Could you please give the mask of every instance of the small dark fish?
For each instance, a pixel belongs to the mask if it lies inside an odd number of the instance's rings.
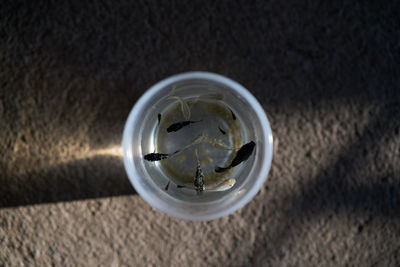
[[[161,120],[161,116],[162,116],[159,112],[158,115],[158,125],[160,125]]]
[[[169,158],[169,157],[173,156],[178,153],[180,153],[180,150],[176,150],[175,152],[170,154],[158,153],[151,153],[144,155],[144,159],[148,161],[158,161]]]
[[[220,126],[218,126],[219,129],[222,134],[225,135],[226,133],[227,132],[223,130],[223,128],[222,130]]]
[[[166,159],[170,156],[169,154],[155,153],[152,153],[144,155],[144,159],[148,161],[159,161],[165,159]]]
[[[218,167],[218,165],[215,169],[215,172],[219,173],[227,170],[238,165],[242,162],[248,159],[252,153],[255,147],[255,143],[252,141],[242,146],[238,151],[236,155],[231,164],[227,167]]]
[[[231,113],[233,121],[234,120],[236,120],[236,117],[232,110],[229,108],[229,109]]]
[[[231,167],[234,167],[238,165],[242,162],[248,159],[252,153],[256,145],[255,142],[252,141],[242,146],[237,153],[236,157],[233,160],[231,164]]]
[[[167,128],[167,132],[175,132],[186,126],[188,126],[190,124],[199,122],[202,120],[196,121],[192,121],[188,120],[190,121],[184,121],[175,123],[171,125]]]
[[[198,158],[197,148],[195,151],[197,163],[195,179],[194,180],[194,185],[198,194],[204,191],[205,187],[205,179],[203,171],[201,168],[200,162]]]
[[[168,190],[170,184],[170,181],[169,180],[165,188],[165,191],[169,191]]]
[[[183,185],[177,185],[177,188],[185,188],[187,186]]]

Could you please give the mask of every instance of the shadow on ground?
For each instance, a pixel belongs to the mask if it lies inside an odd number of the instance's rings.
[[[301,229],[305,223],[322,218],[331,219],[335,216],[352,216],[358,218],[358,224],[353,226],[360,235],[375,219],[384,219],[388,222],[400,220],[400,171],[396,164],[399,159],[400,147],[393,142],[394,138],[399,138],[400,121],[397,116],[400,112],[400,98],[383,98],[378,112],[372,116],[363,131],[355,133],[357,137],[353,143],[339,152],[334,163],[323,169],[312,178],[311,182],[299,184],[300,189],[297,193],[280,198],[281,205],[286,207],[281,224],[277,228],[270,232],[270,238],[260,237],[260,242],[253,254],[252,263],[256,265],[274,259],[285,257],[284,247],[293,232],[287,229]],[[399,245],[381,255],[387,257],[394,255],[398,251]],[[313,157],[312,152],[307,152],[305,157],[309,159]],[[315,163],[320,160],[313,158]],[[391,228],[390,223],[385,226]]]
[[[135,191],[129,181],[125,173],[121,157],[99,156],[90,158],[77,160],[61,164],[42,170],[29,172],[21,174],[10,175],[8,186],[2,186],[0,193],[1,196],[0,207],[16,207],[14,206],[77,200],[135,194]]]

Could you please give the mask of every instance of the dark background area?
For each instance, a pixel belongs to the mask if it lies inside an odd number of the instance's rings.
[[[101,202],[104,198],[126,195],[134,197],[135,193],[125,174],[121,158],[115,154],[97,153],[120,145],[123,127],[130,110],[140,95],[154,83],[173,74],[196,70],[215,72],[238,81],[254,94],[266,111],[272,126],[276,149],[269,178],[260,194],[249,205],[249,210],[229,217],[243,216],[250,225],[255,222],[250,250],[241,256],[233,253],[237,246],[235,242],[228,242],[225,249],[231,254],[189,258],[179,262],[217,265],[223,262],[233,265],[315,266],[362,265],[399,265],[400,169],[400,22],[398,1],[156,1],[10,1],[1,1],[0,6],[0,217],[7,222],[5,210],[31,205],[90,199]],[[311,249],[318,238],[332,241],[320,251]],[[312,235],[312,223],[323,234],[324,224],[329,237]],[[339,234],[354,229],[354,237],[349,241]],[[151,255],[142,262],[158,264],[160,259]],[[346,222],[347,230],[339,230],[337,221]],[[304,251],[295,245],[305,241]],[[346,244],[344,248],[335,249],[336,244]],[[363,243],[365,247],[357,247],[357,242]]]

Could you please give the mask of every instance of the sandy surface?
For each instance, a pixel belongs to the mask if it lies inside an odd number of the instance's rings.
[[[251,1],[184,2],[150,1],[105,1],[85,4],[75,0],[49,4],[45,1],[3,2],[0,13],[0,266],[46,265],[63,266],[387,266],[400,266],[400,58],[398,1],[361,1]],[[253,201],[231,216],[210,222],[188,222],[168,217],[150,207],[135,193],[124,172],[119,148],[124,122],[135,101],[152,84],[170,75],[191,70],[203,70],[223,74],[240,82],[256,96],[268,114],[276,142],[276,152],[268,180]]]

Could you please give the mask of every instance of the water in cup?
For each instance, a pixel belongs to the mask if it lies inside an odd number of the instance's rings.
[[[255,151],[254,134],[249,126],[251,118],[246,116],[247,107],[243,105],[237,97],[218,89],[201,85],[188,87],[175,85],[170,88],[170,93],[159,100],[148,113],[145,119],[149,133],[142,139],[144,163],[151,176],[158,185],[175,197],[183,198],[196,196],[200,199],[212,194],[216,196],[222,192],[230,190],[241,183],[245,177],[246,172],[252,164],[253,150]]]

